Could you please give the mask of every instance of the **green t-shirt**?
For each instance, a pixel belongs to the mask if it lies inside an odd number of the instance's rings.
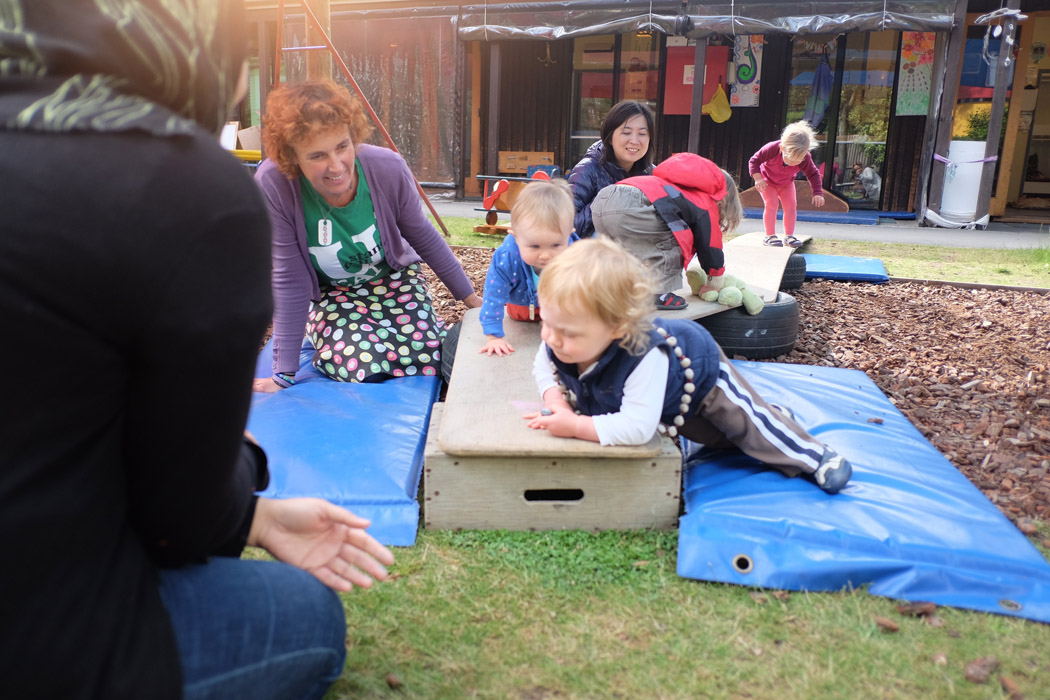
[[[329,207],[305,177],[300,174],[300,181],[309,252],[321,284],[354,287],[393,273],[393,268],[387,263],[367,182],[358,160],[354,162],[358,178],[358,188],[354,200],[344,207]]]

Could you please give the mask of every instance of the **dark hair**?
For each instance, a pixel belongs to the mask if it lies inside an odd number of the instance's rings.
[[[600,133],[603,144],[602,163],[614,161],[615,157],[612,145],[612,138],[615,131],[626,122],[633,117],[641,114],[645,118],[649,135],[649,146],[643,157],[634,163],[629,176],[649,174],[653,164],[654,138],[654,117],[648,106],[643,103],[629,100],[619,102],[613,106],[606,116],[602,124]]]

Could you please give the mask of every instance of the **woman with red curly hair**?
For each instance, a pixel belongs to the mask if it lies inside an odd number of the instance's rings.
[[[401,156],[394,151],[364,143],[371,131],[360,105],[344,88],[331,81],[308,81],[280,87],[269,95],[263,129],[263,144],[268,157],[254,175],[268,205],[272,229],[274,317],[273,322],[273,376],[254,380],[256,391],[272,392],[294,385],[304,331],[314,348],[313,367],[335,381],[374,382],[401,376],[436,375],[440,367],[440,348],[445,328],[435,312],[420,261],[426,262],[451,292],[469,307],[481,306],[481,299],[447,244],[423,213],[412,173]]]

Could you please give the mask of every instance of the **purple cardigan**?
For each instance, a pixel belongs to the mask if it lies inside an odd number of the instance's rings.
[[[810,154],[806,154],[805,159],[797,166],[788,166],[784,163],[780,147],[780,141],[773,141],[765,145],[750,158],[749,165],[749,173],[752,177],[760,171],[765,180],[777,188],[784,186],[794,179],[799,170],[803,172],[810,184],[813,196],[822,195],[823,191],[819,172]]]
[[[298,178],[290,180],[278,170],[274,162],[268,159],[258,167],[255,178],[267,204],[272,228],[272,282],[274,301],[273,336],[273,372],[295,372],[300,368],[299,358],[311,300],[319,300],[321,296],[317,274],[309,257],[301,191]],[[476,290],[442,236],[424,215],[413,175],[400,155],[386,148],[362,144],[357,146],[356,154],[368,184],[386,259],[392,267],[399,270],[421,260],[425,261],[456,298],[462,301]]]

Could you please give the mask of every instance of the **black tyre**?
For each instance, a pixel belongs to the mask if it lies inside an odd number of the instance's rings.
[[[708,330],[727,356],[740,356],[752,360],[774,358],[790,352],[793,348],[798,336],[799,310],[797,300],[790,294],[779,292],[776,302],[768,302],[759,314],[751,315],[741,306],[698,319],[697,322]]]
[[[798,289],[804,283],[806,274],[806,264],[805,259],[801,254],[795,253],[789,257],[784,271],[780,285],[780,289],[788,291]]]

